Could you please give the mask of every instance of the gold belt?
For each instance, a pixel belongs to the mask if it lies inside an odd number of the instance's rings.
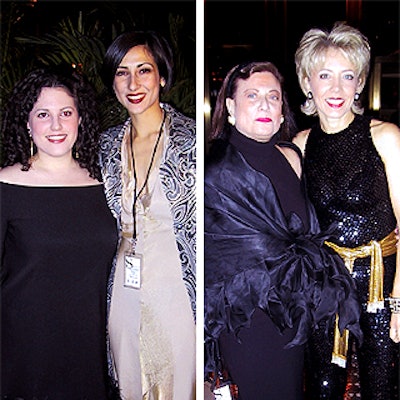
[[[341,247],[331,242],[326,241],[325,244],[335,250],[342,258],[351,275],[355,259],[360,258],[371,257],[371,268],[369,286],[369,293],[367,305],[367,312],[376,313],[378,309],[384,309],[383,284],[383,258],[396,253],[397,249],[396,244],[398,242],[394,231],[380,241],[373,240],[367,244],[354,248],[349,248]],[[336,321],[334,337],[334,347],[332,357],[332,362],[342,367],[346,366],[347,353],[348,347],[348,337],[349,333],[346,328],[341,336],[338,325],[338,316],[336,316]]]

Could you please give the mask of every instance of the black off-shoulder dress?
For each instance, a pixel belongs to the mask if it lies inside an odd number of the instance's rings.
[[[105,400],[107,395],[106,328],[106,298],[108,277],[117,241],[116,223],[107,206],[102,185],[79,187],[32,187],[0,183],[1,213],[1,399],[46,400]]]

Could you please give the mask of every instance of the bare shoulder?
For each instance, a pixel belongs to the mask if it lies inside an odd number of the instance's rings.
[[[399,135],[400,133],[400,129],[397,125],[393,123],[375,119],[372,119],[370,124],[371,130],[373,135],[387,135],[385,134],[394,135]]]
[[[370,125],[371,129],[371,133],[374,144],[379,152],[383,155],[389,153],[400,153],[400,128],[396,124],[375,119],[372,119]]]
[[[76,162],[72,168],[62,170],[54,168],[36,168],[34,163],[28,171],[22,170],[22,165],[18,163],[12,166],[8,166],[0,170],[0,182],[18,185],[37,186],[89,186],[98,185],[101,183],[96,179],[92,178],[89,173],[85,168],[81,168]]]
[[[311,129],[307,129],[297,133],[295,137],[292,139],[293,143],[297,145],[300,149],[303,154],[304,154],[305,147],[310,130]]]
[[[20,163],[9,166],[0,169],[0,182],[16,184],[22,182],[26,177],[27,172],[21,170],[22,167]]]

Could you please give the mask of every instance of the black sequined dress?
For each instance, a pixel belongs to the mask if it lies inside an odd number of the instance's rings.
[[[334,134],[327,134],[318,126],[313,127],[307,140],[305,156],[305,170],[308,194],[316,209],[321,228],[326,229],[333,224],[336,226],[332,241],[340,246],[352,248],[369,243],[372,240],[381,240],[396,228],[396,220],[391,204],[384,165],[372,141],[370,130],[370,118],[358,115],[346,129]],[[329,344],[320,337],[324,330],[317,331],[309,344],[310,349],[308,356],[310,379],[308,385],[309,399],[318,399],[343,400],[346,383],[360,384],[362,400],[389,400],[398,399],[399,359],[398,346],[389,337],[390,310],[386,301],[384,310],[380,310],[376,313],[366,313],[366,305],[369,288],[370,268],[370,257],[355,260],[353,274],[362,308],[360,323],[364,334],[364,342],[359,349],[350,340],[349,349],[356,348],[356,352],[351,361],[349,352],[347,372],[353,376],[346,376],[346,370],[331,363],[332,340]],[[396,255],[384,257],[384,297],[388,297],[391,291],[395,272]],[[358,365],[354,366],[354,360],[358,360]]]

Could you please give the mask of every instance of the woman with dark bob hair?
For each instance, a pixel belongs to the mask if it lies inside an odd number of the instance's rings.
[[[107,206],[98,166],[98,139],[99,129],[94,92],[83,76],[73,70],[49,69],[42,68],[31,72],[16,85],[4,109],[2,131],[4,158],[0,172],[1,228],[0,242],[1,314],[1,399],[46,399],[69,400],[73,399],[104,400],[112,398],[112,389],[108,378],[106,336],[106,307],[107,283],[117,243],[116,223]]]
[[[172,86],[173,55],[166,38],[153,31],[136,31],[124,33],[116,38],[106,52],[103,67],[104,82],[128,113],[128,118],[124,123],[107,129],[101,136],[100,160],[108,204],[119,224],[120,242],[109,290],[109,316],[110,370],[119,386],[122,398],[126,400],[159,399],[191,400],[195,398],[195,319],[196,201],[195,197],[196,153],[196,140],[195,121],[160,100],[161,93]]]

